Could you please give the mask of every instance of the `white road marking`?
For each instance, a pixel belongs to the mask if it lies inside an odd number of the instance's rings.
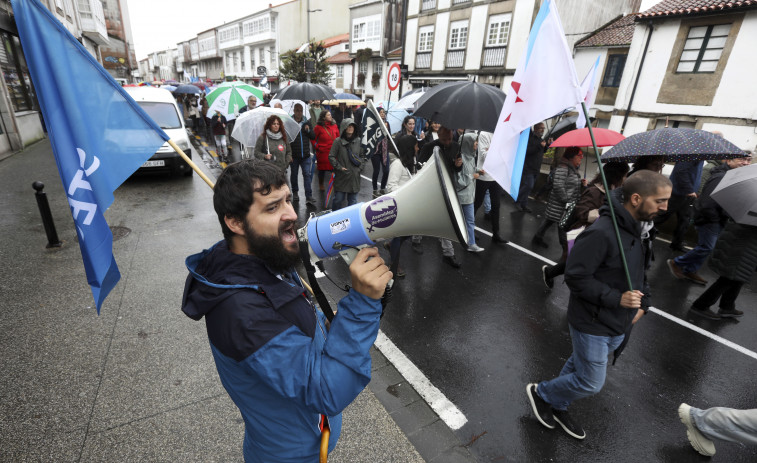
[[[429,380],[396,346],[383,332],[379,331],[375,344],[382,353],[394,366],[398,371],[428,404],[450,429],[455,430],[460,429],[468,420],[463,414],[443,393],[432,384]]]

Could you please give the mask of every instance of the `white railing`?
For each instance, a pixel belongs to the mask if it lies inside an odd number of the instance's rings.
[[[437,8],[436,7],[436,0],[422,0],[421,11],[425,11],[429,10]]]
[[[446,68],[458,68],[463,67],[465,54],[465,50],[452,50],[447,52],[446,59]]]
[[[489,67],[504,66],[505,63],[506,47],[489,47],[484,49],[482,59],[482,67]]]
[[[425,53],[417,53],[416,58],[415,69],[429,69],[431,65],[431,55],[430,51]]]

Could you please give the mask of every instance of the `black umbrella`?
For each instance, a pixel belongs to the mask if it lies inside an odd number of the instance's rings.
[[[506,96],[504,92],[493,86],[469,81],[444,83],[431,88],[415,103],[415,115],[437,122],[450,129],[472,129],[493,132],[496,127]]]
[[[174,95],[175,94],[200,94],[201,90],[196,86],[192,85],[180,85],[175,88],[177,89],[173,90]]]
[[[663,128],[632,135],[621,141],[601,156],[602,161],[619,162],[636,162],[640,156],[663,156],[667,162],[731,159],[745,156],[744,152],[736,146],[720,136],[703,130],[682,128]]]
[[[283,88],[276,93],[275,98],[283,100],[300,100],[304,101],[315,100],[328,100],[334,98],[334,93],[331,92],[326,85],[304,82],[302,83],[297,83]]]

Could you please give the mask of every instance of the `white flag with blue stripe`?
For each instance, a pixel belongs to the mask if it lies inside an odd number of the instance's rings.
[[[585,104],[587,111],[590,109],[594,102],[596,95],[596,77],[598,70],[600,60],[600,56],[598,56],[593,65],[585,77],[581,84],[581,90],[582,100]],[[576,128],[578,129],[585,128],[587,122],[581,105],[580,104],[575,107],[578,114],[576,122]]]
[[[554,2],[547,0],[542,5],[531,29],[526,50],[521,57],[509,90],[483,167],[513,198],[517,198],[523,169],[530,127],[568,108],[581,102],[580,89],[574,65]]]

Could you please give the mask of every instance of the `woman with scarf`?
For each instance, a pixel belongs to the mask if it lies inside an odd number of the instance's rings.
[[[329,156],[333,143],[339,136],[339,129],[333,120],[330,111],[323,109],[320,113],[314,130],[315,134],[315,142],[316,158],[318,173],[319,188],[322,192],[325,188],[324,183],[324,178],[328,172],[330,178],[333,168],[329,161]]]
[[[265,124],[263,133],[259,137],[255,146],[254,154],[256,158],[273,162],[285,172],[292,161],[292,154],[291,147],[287,140],[286,134],[283,128],[283,123],[278,116],[272,115],[267,120]]]
[[[362,150],[357,124],[350,118],[345,118],[341,124],[341,135],[332,145],[328,159],[329,163],[333,166],[334,176],[333,187],[334,191],[333,200],[333,210],[340,209],[342,202],[346,199],[349,206],[357,203],[357,195],[360,189],[360,175],[363,169]]]
[[[477,136],[475,133],[465,133],[460,136],[461,144],[462,169],[456,173],[457,194],[465,216],[468,234],[468,243],[467,251],[477,253],[485,250],[476,244],[475,239],[475,216],[474,212],[475,188],[476,180],[479,176],[476,164]]]
[[[373,193],[374,198],[386,193],[387,184],[390,168],[390,162],[388,154],[388,141],[385,136],[379,143],[378,148],[371,158],[373,169],[372,179]],[[383,108],[378,108],[379,115],[391,134],[391,130],[389,124],[386,118],[386,110]],[[378,189],[378,181],[380,170],[382,174],[381,183],[381,190]]]

